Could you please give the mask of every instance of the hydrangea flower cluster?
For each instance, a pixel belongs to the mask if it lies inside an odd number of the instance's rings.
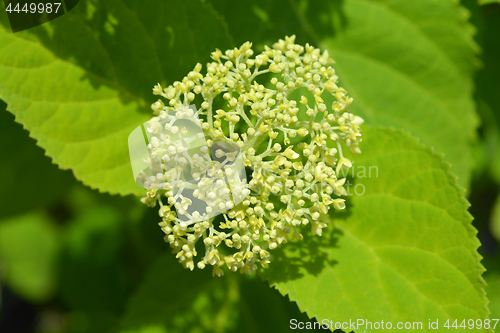
[[[151,106],[156,116],[149,123],[147,131],[153,134],[160,129],[166,129],[170,135],[159,134],[149,141],[150,157],[175,161],[176,167],[142,180],[149,185],[147,195],[141,200],[150,206],[159,204],[160,226],[166,234],[165,238],[185,268],[213,266],[213,275],[223,275],[223,266],[249,274],[260,265],[266,267],[270,262],[270,251],[289,240],[301,240],[303,226],[310,225],[313,234],[320,236],[327,225],[325,215],[332,209],[345,209],[345,200],[340,197],[347,195],[341,169],[349,169],[353,163],[343,155],[342,145],[347,146],[353,154],[360,153],[358,145],[361,141],[360,126],[364,121],[348,111],[352,100],[344,89],[337,86],[337,78],[327,51],[322,52],[308,44],[304,46],[295,44],[295,35],[281,40],[255,57],[249,42],[224,53],[217,49],[211,56],[214,61],[207,64],[207,74],[201,74],[202,65],[198,64],[184,79],[164,89],[158,83],[152,92],[166,99],[166,104],[160,99]],[[189,119],[201,128],[212,153],[212,168],[203,167],[210,159],[210,150],[204,149],[188,152],[172,143],[172,134],[180,138],[190,129],[171,125],[183,119]],[[189,207],[195,204],[181,193],[187,189],[175,184],[176,180],[195,179],[192,195],[206,200],[209,204],[194,210]],[[232,173],[238,162],[248,169],[247,176]],[[166,186],[154,186],[155,177]],[[194,103],[199,109],[190,108]],[[327,105],[325,99],[333,101]],[[204,251],[199,258],[198,251]],[[191,136],[193,141],[200,138]]]

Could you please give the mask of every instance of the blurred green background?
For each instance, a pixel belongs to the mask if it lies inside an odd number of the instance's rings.
[[[176,262],[158,227],[157,210],[145,208],[134,195],[123,196],[100,193],[78,182],[71,171],[59,169],[6,109],[6,104],[0,101],[0,148],[2,179],[0,183],[0,333],[117,332],[129,322],[147,324],[168,321],[170,327],[179,332],[286,332],[291,318],[301,321],[310,320],[295,305],[258,278],[229,273],[222,279],[212,279],[209,270],[187,272]],[[482,246],[480,250],[486,270],[485,277],[492,318],[500,318],[500,120],[500,4],[494,2],[481,6],[471,0],[463,0],[462,4],[470,11],[470,21],[476,30],[474,38],[477,44],[478,62],[473,76],[475,109],[480,119],[476,140],[472,147],[470,187],[466,182],[460,184],[469,188],[467,195],[471,205],[470,209]],[[224,19],[235,46],[249,40],[257,47],[274,42],[286,35],[297,34],[299,42],[315,42],[327,40],[339,32],[323,27],[330,24],[340,30],[349,20],[341,14],[344,1],[318,1],[305,8],[302,1],[260,1],[238,2],[226,0],[205,1]],[[181,79],[191,65],[192,55],[186,55],[186,63],[172,69],[172,76],[165,80]],[[140,332],[163,333],[165,328],[160,324],[146,328]],[[147,73],[154,81],[144,83],[147,93],[156,82],[155,73]],[[154,102],[152,94],[144,99]],[[143,6],[154,6],[148,2]]]

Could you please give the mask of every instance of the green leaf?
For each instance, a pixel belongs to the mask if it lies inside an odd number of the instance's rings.
[[[252,277],[241,279],[240,286],[240,294],[239,309],[240,319],[237,326],[233,332],[292,332],[296,331],[291,328],[291,321],[296,320],[299,322],[306,322],[310,321],[305,313],[301,313],[295,302],[290,302],[289,298],[282,296],[275,288],[270,288],[267,282]],[[323,332],[325,330],[317,330]]]
[[[131,331],[127,331],[127,333],[167,333],[166,328],[160,325],[154,325],[152,326],[145,327],[135,330]]]
[[[493,209],[491,217],[491,228],[493,236],[496,238],[499,243],[500,241],[500,194],[497,198],[495,203]]]
[[[74,311],[66,314],[65,319],[65,326],[66,330],[63,332],[72,333],[93,333],[97,332],[102,333],[115,333],[118,325],[118,318],[109,312],[95,311]]]
[[[481,5],[485,5],[495,3],[500,3],[500,0],[478,0],[478,4]]]
[[[56,287],[57,265],[57,257],[60,247],[60,237],[59,232],[51,220],[44,214],[40,212],[32,212],[27,214],[14,217],[0,221],[0,254],[1,280],[20,295],[31,301],[40,302],[45,301],[53,295]]]
[[[291,300],[296,301],[300,309],[320,321],[324,319],[342,322],[359,319],[396,322],[417,321],[425,323],[421,332],[431,332],[426,325],[429,319],[443,323],[448,319],[485,319],[488,313],[481,274],[484,270],[477,249],[480,244],[471,223],[472,218],[467,211],[468,204],[463,197],[463,190],[457,187],[456,180],[440,157],[411,137],[398,131],[364,126],[362,154],[357,157],[354,167],[355,185],[351,187],[346,211],[333,213],[330,218],[330,231],[322,237],[305,236],[304,242],[287,244],[281,252],[277,251],[268,271],[264,273],[265,278],[283,294],[288,294]],[[357,328],[356,332],[376,332]]]
[[[454,0],[424,0],[420,1],[392,0],[308,1],[304,0],[274,1],[270,2],[261,0],[243,3],[226,0],[213,0],[213,6],[224,15],[236,42],[253,41],[259,45],[289,35],[296,34],[298,43],[310,43],[328,50],[336,63],[336,67],[341,83],[354,99],[352,111],[364,117],[369,124],[400,128],[421,139],[426,144],[445,154],[445,160],[451,163],[453,172],[459,176],[459,184],[469,187],[471,169],[473,165],[470,146],[474,139],[478,121],[472,96],[474,89],[472,74],[479,64],[475,54],[479,50],[472,38],[474,27],[467,22],[469,13]],[[243,18],[241,13],[247,13]]]
[[[76,177],[85,184],[102,191],[125,194],[142,192],[134,183],[128,154],[127,139],[130,132],[153,115],[149,105],[157,100],[152,94],[152,87],[157,83],[167,84],[180,79],[199,62],[206,62],[215,47],[225,48],[231,45],[225,27],[210,6],[197,0],[179,1],[162,1],[112,0],[108,1],[84,1],[62,17],[37,27],[14,34],[10,33],[5,12],[0,12],[0,78],[0,98],[7,102],[8,108],[46,151],[61,168],[73,170]]]
[[[340,12],[345,23],[333,22],[337,32],[331,39],[327,37],[324,43],[337,63],[336,68],[342,84],[354,99],[352,107],[353,112],[360,115],[370,124],[400,128],[421,139],[422,143],[434,147],[439,152],[445,154],[445,160],[452,164],[452,171],[459,176],[459,183],[468,187],[472,168],[471,147],[478,121],[472,96],[474,88],[472,74],[478,62],[473,53],[478,50],[472,39],[472,26],[468,26],[466,10],[459,6],[456,1],[426,0],[409,2],[405,0],[353,0],[344,2]]]
[[[123,332],[131,333],[139,332],[143,333],[148,332],[222,332],[234,327],[238,316],[237,305],[240,297],[239,290],[238,276],[231,274],[221,278],[213,278],[208,270],[201,271],[197,269],[192,272],[186,270],[180,265],[172,254],[168,253],[158,259],[148,272],[138,291],[130,299],[123,323]]]
[[[50,204],[59,198],[73,183],[73,177],[69,171],[63,172],[53,165],[48,157],[44,156],[44,151],[40,148],[35,146],[35,142],[28,137],[28,132],[23,130],[21,125],[13,123],[14,117],[9,113],[5,111],[5,104],[0,101],[0,155],[2,159],[0,166],[0,173],[2,177],[0,184],[0,200],[2,204],[0,210],[0,217],[6,217],[25,212],[29,209],[34,210]],[[29,200],[28,197],[36,197],[36,200]]]
[[[303,322],[308,319],[305,314],[300,313],[295,303],[291,302],[258,278],[229,273],[220,278],[211,276],[210,270],[201,271],[196,269],[192,272],[183,268],[177,261],[172,254],[168,253],[159,258],[149,269],[142,284],[130,299],[123,322],[123,333],[176,332],[283,332],[289,331],[289,323],[292,318]]]
[[[500,182],[500,96],[498,92],[500,89],[500,63],[498,60],[500,57],[500,43],[497,42],[500,38],[500,10],[490,10],[493,8],[487,8],[480,7],[476,13],[479,30],[477,38],[481,42],[482,52],[481,59],[484,65],[477,74],[476,79],[478,106],[478,111],[483,119],[482,124],[482,135],[484,138],[484,148],[490,173],[499,184]]]
[[[485,281],[488,283],[485,289],[487,293],[490,302],[488,306],[491,312],[490,317],[492,319],[500,319],[500,274],[498,271],[493,274],[489,274],[485,276]],[[497,329],[500,328],[497,324]],[[500,321],[499,324],[500,326]]]
[[[123,309],[126,297],[125,268],[120,258],[124,232],[122,221],[117,210],[111,207],[95,205],[91,207],[71,221],[66,231],[64,248],[61,260],[61,298],[70,309],[93,313],[101,312],[118,315]]]
[[[263,49],[265,44],[269,46],[288,35],[297,34],[298,42],[305,44],[308,40],[304,38],[306,33],[303,28],[300,21],[297,17],[298,13],[294,7],[292,1],[284,0],[269,1],[265,0],[242,1],[224,0],[208,0],[218,13],[224,16],[235,44],[240,45],[247,41],[252,42],[255,47]],[[336,1],[312,1],[309,5],[319,10],[314,12],[316,19],[322,14],[326,14],[331,6],[337,7]]]
[[[484,278],[487,284],[485,288],[488,296],[489,302],[488,307],[491,312],[490,319],[500,319],[500,262],[498,254],[493,257],[486,255],[482,262],[487,270],[484,275]],[[496,333],[500,328],[500,321],[497,326]]]

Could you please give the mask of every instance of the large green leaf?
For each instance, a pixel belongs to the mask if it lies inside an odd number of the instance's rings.
[[[500,272],[495,273],[486,275],[485,278],[487,285],[486,289],[490,303],[489,304],[489,309],[491,312],[490,319],[500,319]],[[500,321],[497,327],[497,332],[500,328]]]
[[[44,156],[44,151],[35,145],[35,141],[28,137],[28,132],[23,130],[21,126],[13,123],[14,116],[5,110],[5,104],[0,101],[0,155],[2,159],[0,166],[0,173],[2,177],[0,184],[0,216],[4,217],[26,212],[27,209],[37,209],[55,202],[74,182],[72,175],[68,170],[63,172],[53,165],[48,157]],[[38,200],[28,200],[34,195]]]
[[[484,65],[477,74],[476,79],[478,106],[478,110],[483,119],[483,129],[482,133],[484,138],[484,148],[490,173],[499,184],[500,182],[500,94],[497,93],[500,91],[500,63],[498,60],[500,57],[500,44],[498,41],[500,38],[500,5],[495,8],[485,7],[478,8],[476,13],[478,24],[479,32],[477,37],[481,44],[483,50],[481,58]]]
[[[229,273],[222,277],[212,277],[210,270],[201,271],[197,269],[192,272],[183,268],[175,259],[172,254],[165,254],[156,261],[149,269],[142,284],[130,299],[123,322],[123,332],[131,333],[198,332],[290,332],[290,320],[307,321],[306,315],[299,312],[295,304],[290,302],[275,290],[268,287],[266,283],[254,277],[243,276],[239,274]]]
[[[500,242],[500,195],[499,195],[494,205],[491,217],[491,226],[493,237],[494,235],[499,242]]]
[[[52,220],[43,213],[35,211],[27,214],[13,217],[0,221],[0,279],[21,296],[29,300],[38,302],[45,301],[53,295],[56,285],[57,270],[56,265],[58,252],[60,248],[60,241],[59,232]]]
[[[477,123],[472,96],[474,88],[472,75],[478,64],[475,53],[479,50],[472,38],[473,27],[467,21],[468,12],[454,0],[367,0],[321,1],[293,0],[272,1],[258,0],[244,3],[227,0],[213,0],[212,5],[225,16],[235,41],[240,42],[247,40],[254,41],[259,45],[263,42],[271,43],[287,34],[296,34],[298,43],[308,43],[328,49],[335,62],[340,81],[354,99],[352,111],[364,117],[367,123],[404,129],[445,155],[445,160],[451,163],[453,172],[459,176],[459,183],[468,188],[472,163],[470,144],[474,141]]]
[[[372,128],[365,126],[362,155],[357,157],[355,167],[356,185],[349,190],[357,194],[349,198],[346,212],[331,215],[330,232],[322,238],[306,237],[303,242],[284,246],[282,252],[275,252],[275,258],[265,276],[279,291],[296,301],[300,309],[320,321],[326,319],[342,322],[359,319],[372,321],[417,322],[424,323],[423,329],[414,332],[429,332],[427,325],[429,319],[444,324],[447,319],[487,318],[488,313],[481,275],[483,269],[477,249],[479,244],[462,191],[456,184],[456,177],[449,172],[449,166],[431,150],[417,143],[415,139],[398,131]],[[371,330],[359,329],[355,332],[375,332]]]
[[[495,3],[500,3],[500,0],[478,0],[478,4],[481,5],[485,5]]]
[[[424,144],[435,147],[437,151],[445,154],[445,160],[452,164],[452,171],[459,176],[459,183],[468,187],[472,163],[470,143],[474,140],[477,123],[472,96],[474,88],[472,74],[477,61],[473,53],[477,48],[472,40],[471,27],[467,25],[464,9],[458,6],[456,1],[430,0],[415,1],[397,0],[350,0],[345,2],[341,9],[345,24],[333,23],[337,32],[333,38],[326,38],[325,44],[337,63],[336,67],[342,84],[354,98],[353,111],[366,119],[368,123],[401,128],[420,138]]]
[[[178,1],[173,0],[163,1],[112,0],[108,1],[83,1],[71,11],[58,19],[26,31],[12,34],[8,25],[5,12],[0,12],[0,98],[7,102],[8,108],[61,168],[73,170],[76,177],[85,184],[103,191],[122,194],[139,193],[139,189],[134,183],[128,154],[127,137],[134,128],[152,116],[149,106],[155,99],[151,92],[157,81],[165,85],[181,78],[199,62],[205,62],[215,47],[224,48],[230,46],[225,27],[210,7],[198,0]]]
[[[488,296],[489,302],[488,307],[491,312],[490,317],[492,319],[500,319],[500,262],[498,254],[494,257],[486,256],[483,261],[484,265],[487,269],[484,275],[484,278],[487,284],[485,288]],[[500,321],[499,321],[496,328],[495,332],[500,332]]]
[[[117,209],[112,207],[95,205],[78,215],[70,222],[66,231],[65,242],[61,257],[61,279],[60,288],[62,301],[71,309],[75,311],[82,311],[90,313],[107,313],[118,315],[123,310],[126,294],[125,266],[121,259],[121,251],[124,235],[124,226]]]
[[[151,268],[139,290],[134,295],[130,301],[123,325],[126,332],[163,332],[163,327],[165,332],[221,332],[233,328],[238,317],[237,304],[239,300],[239,285],[235,275],[220,279],[212,278],[209,270],[191,272],[184,269],[176,261],[173,255],[167,254],[159,259]]]

